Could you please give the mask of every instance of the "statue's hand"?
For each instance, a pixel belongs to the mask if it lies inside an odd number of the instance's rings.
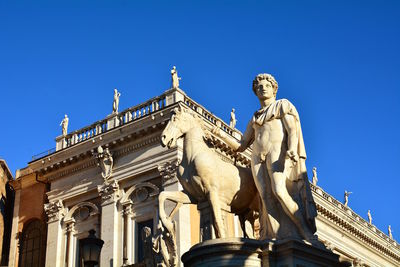
[[[299,159],[299,156],[292,150],[288,150],[286,154],[287,158],[290,158],[292,161],[293,162],[293,166],[295,166],[297,163]]]

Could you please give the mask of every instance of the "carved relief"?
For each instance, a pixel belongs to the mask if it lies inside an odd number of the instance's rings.
[[[159,193],[159,188],[153,184],[148,182],[143,182],[145,183],[140,183],[133,186],[127,190],[125,195],[124,196],[121,200],[121,204],[125,205],[129,203],[137,204],[145,201],[150,198],[158,195]]]
[[[61,200],[59,200],[57,201],[44,204],[44,209],[46,214],[48,218],[48,221],[49,223],[54,221],[59,220],[65,215],[64,212],[64,208],[63,204]]]
[[[116,201],[119,197],[119,186],[117,182],[115,181],[111,182],[106,182],[103,184],[98,186],[98,190],[99,194],[100,195],[102,200],[102,204],[107,204]]]
[[[72,220],[77,222],[81,222],[86,220],[91,216],[99,214],[99,212],[98,207],[94,204],[90,202],[82,202],[78,204],[77,204],[70,209],[65,218],[65,221],[69,221]]]
[[[108,180],[111,176],[112,175],[113,163],[113,158],[111,153],[108,148],[104,149],[100,145],[97,149],[97,152],[93,153],[94,156],[97,160],[97,165],[101,167],[102,172],[102,176],[104,180]]]

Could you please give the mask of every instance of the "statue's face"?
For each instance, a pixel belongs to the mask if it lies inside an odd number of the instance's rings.
[[[256,92],[259,99],[263,100],[265,99],[269,99],[274,97],[274,90],[272,85],[269,81],[265,80],[262,80],[258,83]]]

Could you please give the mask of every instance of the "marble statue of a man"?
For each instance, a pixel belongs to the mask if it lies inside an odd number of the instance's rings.
[[[282,239],[289,238],[302,239],[313,243],[317,240],[314,235],[316,228],[315,223],[316,209],[309,185],[305,164],[306,154],[298,112],[291,102],[285,99],[276,100],[278,85],[273,76],[269,74],[258,74],[253,82],[253,90],[260,102],[261,108],[254,114],[247,127],[237,152],[243,151],[252,144],[251,167],[255,183],[261,199],[262,208],[260,210],[260,239]]]
[[[121,94],[115,87],[114,91],[113,106],[113,113],[118,113],[119,103],[119,99],[121,95]]]
[[[61,121],[60,126],[62,126],[62,134],[63,136],[67,135],[68,127],[69,119],[67,115],[65,113],[65,116],[63,120]]]

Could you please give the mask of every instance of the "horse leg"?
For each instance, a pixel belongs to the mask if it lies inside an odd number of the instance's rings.
[[[164,225],[168,232],[173,233],[174,233],[174,225],[172,219],[172,217],[177,211],[182,204],[191,204],[191,201],[188,195],[180,191],[176,191],[170,192],[166,191],[162,191],[159,195],[158,199],[159,205],[159,216],[162,223]],[[173,202],[177,205],[173,208],[172,212],[168,215],[166,213],[164,204],[166,200],[172,201]]]
[[[217,238],[224,238],[225,236],[225,229],[223,223],[221,212],[220,204],[218,195],[216,191],[210,191],[209,195],[209,199],[212,211],[213,211],[214,219],[215,224],[214,222],[215,233]]]
[[[239,217],[240,225],[243,233],[243,237],[245,238],[249,238],[248,233],[247,235],[245,224],[246,220],[245,215],[246,214],[242,213],[238,215]]]

